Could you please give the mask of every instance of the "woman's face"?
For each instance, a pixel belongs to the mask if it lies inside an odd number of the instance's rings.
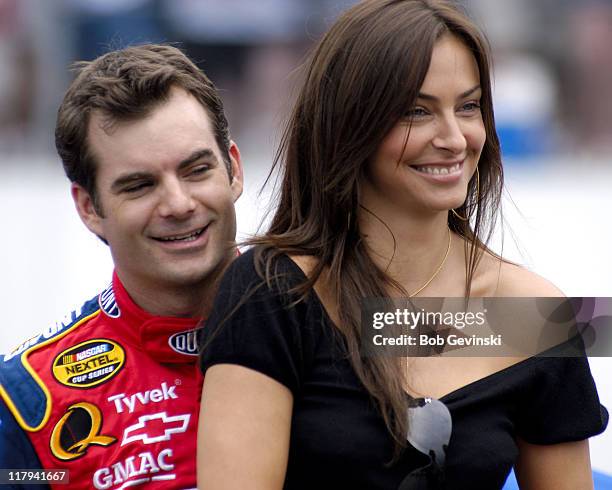
[[[385,137],[368,167],[362,183],[362,203],[366,208],[384,215],[397,212],[404,213],[408,210],[418,214],[443,211],[458,207],[465,201],[468,183],[476,168],[486,137],[480,106],[481,91],[479,70],[475,59],[467,47],[455,36],[446,34],[435,43],[432,55],[431,62],[416,103]]]

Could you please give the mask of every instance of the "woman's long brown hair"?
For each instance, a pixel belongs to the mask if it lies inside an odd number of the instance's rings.
[[[474,272],[491,236],[499,206],[503,179],[499,144],[495,129],[491,91],[489,48],[483,35],[455,3],[441,0],[365,0],[345,12],[318,43],[305,66],[304,80],[275,159],[273,170],[280,170],[279,199],[268,232],[249,241],[257,245],[256,264],[259,274],[269,285],[277,278],[273,261],[281,254],[313,256],[315,265],[297,292],[305,296],[322,277],[338,312],[338,328],[347,347],[350,361],[357,375],[375,402],[395,443],[394,461],[404,447],[407,428],[404,367],[396,357],[360,357],[360,326],[361,302],[364,298],[385,297],[393,290],[408,296],[400,285],[374,263],[361,236],[357,216],[360,211],[359,179],[385,136],[414,104],[429,67],[434,44],[445,32],[458,36],[473,53],[479,67],[482,92],[481,107],[486,134],[486,141],[478,165],[481,179],[471,178],[466,202],[457,210],[460,215],[472,217],[468,223],[449,213],[448,227],[468,241],[465,293],[469,297]]]

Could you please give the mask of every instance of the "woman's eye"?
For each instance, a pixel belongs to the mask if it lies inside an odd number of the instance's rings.
[[[480,103],[474,101],[466,103],[462,106],[462,110],[468,112],[472,112],[479,111],[481,107]]]
[[[406,116],[410,118],[417,118],[426,116],[429,114],[427,110],[421,107],[415,107],[413,108],[407,112]]]

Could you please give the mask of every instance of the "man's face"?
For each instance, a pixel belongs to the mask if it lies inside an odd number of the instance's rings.
[[[155,290],[195,288],[204,291],[235,253],[233,247],[236,229],[234,203],[242,192],[242,170],[239,152],[235,144],[231,144],[230,155],[233,176],[231,180],[213,133],[207,112],[194,97],[181,89],[173,88],[168,99],[142,120],[114,123],[109,129],[102,114],[95,111],[91,116],[88,131],[88,143],[97,165],[96,187],[98,196],[98,212],[94,207],[90,195],[78,185],[73,185],[73,196],[82,219],[90,230],[108,241],[118,275],[131,293],[136,290],[140,294],[154,294]]]

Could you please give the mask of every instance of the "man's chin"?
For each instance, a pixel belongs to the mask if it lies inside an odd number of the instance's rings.
[[[224,257],[220,260],[216,260],[212,263],[184,265],[175,269],[168,270],[164,275],[167,282],[173,284],[178,288],[203,286],[207,286],[217,281],[231,261],[232,257]]]
[[[160,282],[164,283],[168,286],[180,289],[188,287],[197,287],[206,283],[209,282],[214,275],[214,269],[208,268],[192,268],[188,270],[175,270],[165,271],[165,273],[160,276]]]

